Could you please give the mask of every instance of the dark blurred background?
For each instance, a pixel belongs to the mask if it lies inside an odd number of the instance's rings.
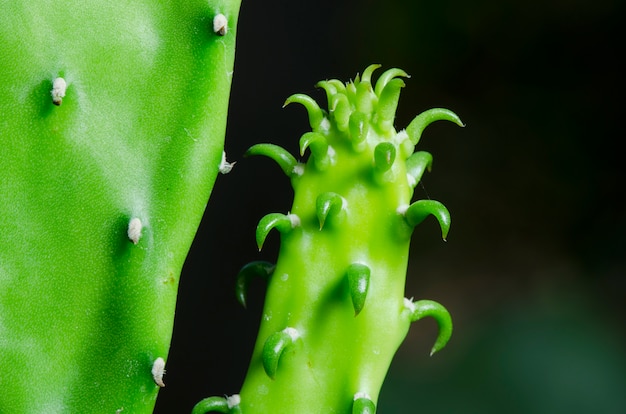
[[[308,129],[306,112],[298,105],[281,108],[286,96],[302,91],[324,102],[324,94],[313,87],[318,80],[333,78],[348,81],[372,62],[404,69],[411,75],[401,97],[396,126],[403,129],[417,113],[432,107],[447,107],[461,116],[467,128],[438,122],[427,129],[418,148],[433,153],[434,167],[414,197],[439,199],[452,212],[453,224],[447,243],[441,242],[435,220],[425,222],[414,231],[406,296],[441,301],[452,313],[456,331],[447,348],[432,358],[427,355],[437,333],[434,321],[414,323],[392,366],[380,398],[378,413],[626,413],[626,209],[624,201],[624,87],[623,0],[477,1],[460,0],[264,1],[243,0],[238,31],[238,47],[226,147],[229,160],[238,162],[231,174],[218,178],[207,212],[182,275],[174,336],[165,379],[167,386],[160,393],[156,413],[186,413],[201,398],[239,392],[252,350],[263,303],[264,285],[253,285],[247,312],[236,303],[233,291],[236,271],[250,260],[276,259],[278,237],[270,237],[262,253],[255,248],[254,231],[258,220],[268,212],[288,212],[293,191],[278,167],[268,158],[242,158],[247,147],[260,142],[277,142],[296,154],[299,137]]]

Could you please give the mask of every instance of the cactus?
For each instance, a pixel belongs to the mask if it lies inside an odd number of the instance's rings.
[[[164,374],[172,329],[177,288],[181,268],[200,221],[218,171],[230,169],[222,153],[240,0],[144,1],[52,0],[2,1],[0,8],[0,78],[4,83],[0,127],[0,209],[0,413],[151,413],[160,387],[165,386]]]
[[[326,91],[329,111],[324,111],[310,96],[297,94],[288,98],[285,104],[300,103],[307,109],[311,130],[300,138],[300,156],[310,149],[309,161],[302,163],[281,147],[270,144],[256,144],[248,150],[247,155],[265,155],[275,160],[290,179],[294,192],[293,206],[288,214],[274,213],[262,217],[255,232],[259,250],[273,228],[280,232],[281,244],[277,263],[255,262],[243,267],[237,278],[237,298],[245,306],[247,288],[252,278],[260,276],[269,280],[260,331],[246,378],[240,393],[228,399],[212,397],[199,403],[193,413],[215,412],[248,414],[277,412],[362,414],[375,412],[380,389],[393,356],[406,335],[411,323],[427,316],[433,317],[440,327],[431,354],[441,350],[449,340],[452,330],[451,316],[442,305],[430,300],[414,301],[403,297],[410,240],[413,228],[431,214],[438,219],[444,240],[450,227],[450,214],[443,204],[430,199],[411,202],[414,188],[425,171],[431,168],[432,158],[429,153],[414,150],[426,126],[437,120],[447,120],[463,126],[458,116],[446,109],[431,109],[417,116],[406,129],[397,132],[393,125],[399,95],[407,73],[398,69],[386,70],[373,87],[370,77],[380,65],[371,65],[352,82],[345,84],[337,80],[322,81],[317,85]]]

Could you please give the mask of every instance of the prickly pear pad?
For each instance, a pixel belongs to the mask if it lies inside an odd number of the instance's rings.
[[[0,77],[3,83],[3,98],[0,102],[0,166],[0,387],[0,412],[22,413],[115,412],[151,413],[159,387],[167,382],[163,377],[171,335],[179,275],[220,166],[233,64],[239,0],[206,0],[178,1],[22,0],[5,2],[0,6]]]

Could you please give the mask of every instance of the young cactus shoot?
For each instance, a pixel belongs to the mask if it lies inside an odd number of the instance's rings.
[[[451,337],[452,321],[446,309],[435,301],[405,299],[404,292],[410,240],[413,228],[431,214],[438,220],[444,240],[450,228],[450,214],[442,204],[431,199],[411,202],[414,188],[426,170],[430,170],[432,158],[428,152],[413,152],[426,126],[437,120],[446,120],[464,126],[456,114],[446,109],[431,109],[417,116],[405,130],[395,131],[393,124],[400,91],[408,74],[399,69],[386,70],[372,85],[372,74],[380,65],[371,65],[353,81],[345,84],[337,80],[322,81],[317,85],[326,91],[329,111],[323,110],[309,95],[297,94],[288,98],[285,104],[300,103],[307,109],[311,130],[300,138],[300,156],[310,149],[309,161],[302,163],[282,148],[271,144],[258,144],[248,150],[247,155],[263,155],[274,159],[291,181],[294,191],[293,206],[288,214],[271,213],[261,219],[255,233],[259,250],[272,229],[280,231],[281,243],[278,263],[256,262],[244,266],[237,279],[237,296],[244,307],[248,282],[256,275],[266,278],[269,282],[260,330],[248,372],[236,404],[221,412],[256,414],[275,412],[361,414],[375,412],[380,389],[393,356],[407,334],[410,324],[426,316],[434,317],[440,327],[431,354],[441,350]],[[195,407],[194,414],[212,411],[200,407],[212,398]]]

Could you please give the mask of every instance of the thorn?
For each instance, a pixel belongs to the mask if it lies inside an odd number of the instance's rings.
[[[433,158],[431,154],[425,151],[419,151],[412,154],[406,161],[407,176],[410,185],[413,189],[421,179],[422,175],[426,170],[430,172],[431,171]]]
[[[436,121],[443,120],[450,121],[462,127],[465,126],[457,115],[453,112],[447,109],[439,108],[432,108],[434,109],[427,110],[416,116],[406,129],[406,131],[414,144],[417,145],[425,128],[432,123]]]
[[[347,202],[343,197],[336,193],[332,192],[327,192],[319,195],[316,200],[316,211],[321,231],[328,217],[333,217],[337,218],[342,217],[342,212],[345,216]]]
[[[375,414],[376,410],[376,406],[369,395],[365,393],[359,392],[354,395],[352,414]]]
[[[318,131],[324,128],[324,123],[325,117],[324,113],[315,100],[309,96],[304,94],[294,94],[287,98],[283,106],[283,108],[291,103],[299,103],[303,105],[307,111],[309,116],[309,122],[311,127],[313,131]]]
[[[158,357],[153,363],[151,371],[152,376],[155,383],[160,387],[166,387],[163,381],[163,377],[165,373],[165,362],[162,357]]]
[[[224,150],[222,153],[222,157],[219,168],[219,172],[222,174],[227,174],[231,172],[236,162],[231,163],[227,162],[226,158],[226,154]]]
[[[291,177],[294,175],[301,175],[301,169],[298,168],[300,164],[297,161],[288,151],[278,145],[270,144],[256,144],[248,149],[245,154],[246,157],[249,156],[261,155],[269,157],[276,162],[287,176]]]
[[[139,241],[142,235],[142,231],[143,227],[142,223],[140,219],[134,216],[129,222],[127,232],[127,236],[132,243],[136,245]]]
[[[227,19],[224,15],[220,13],[215,16],[213,20],[213,32],[219,36],[223,36],[227,34],[228,30],[228,23]]]
[[[245,309],[247,306],[247,292],[250,281],[255,277],[260,277],[266,280],[271,276],[275,269],[275,265],[266,261],[254,261],[247,264],[241,268],[237,275],[235,292],[238,301]]]
[[[67,85],[66,81],[62,77],[58,77],[53,80],[51,93],[52,99],[53,104],[57,106],[61,105],[66,93]]]
[[[265,240],[270,231],[275,228],[282,234],[290,231],[294,228],[300,226],[300,219],[297,215],[293,214],[270,213],[263,217],[258,223],[256,231],[256,239],[259,250],[261,250]]]
[[[279,360],[285,349],[293,344],[299,338],[299,332],[294,328],[288,327],[283,330],[275,333],[269,336],[264,345],[262,356],[263,364],[265,372],[271,379],[275,378]]]
[[[350,294],[356,316],[360,313],[363,308],[369,288],[371,271],[369,267],[363,264],[357,263],[352,263],[347,270],[347,276]]]
[[[435,301],[427,300],[422,300],[415,302],[405,299],[405,306],[407,301],[411,302],[411,306],[407,306],[411,312],[410,320],[413,322],[417,321],[425,317],[433,317],[437,323],[439,328],[439,333],[434,345],[431,350],[431,356],[445,347],[451,337],[453,326],[451,316],[444,306]]]
[[[433,215],[438,220],[442,233],[443,240],[445,241],[451,225],[451,220],[449,212],[443,204],[434,200],[418,200],[409,206],[404,213],[404,216],[408,224],[412,227],[414,227],[421,223],[424,219],[430,215]]]

